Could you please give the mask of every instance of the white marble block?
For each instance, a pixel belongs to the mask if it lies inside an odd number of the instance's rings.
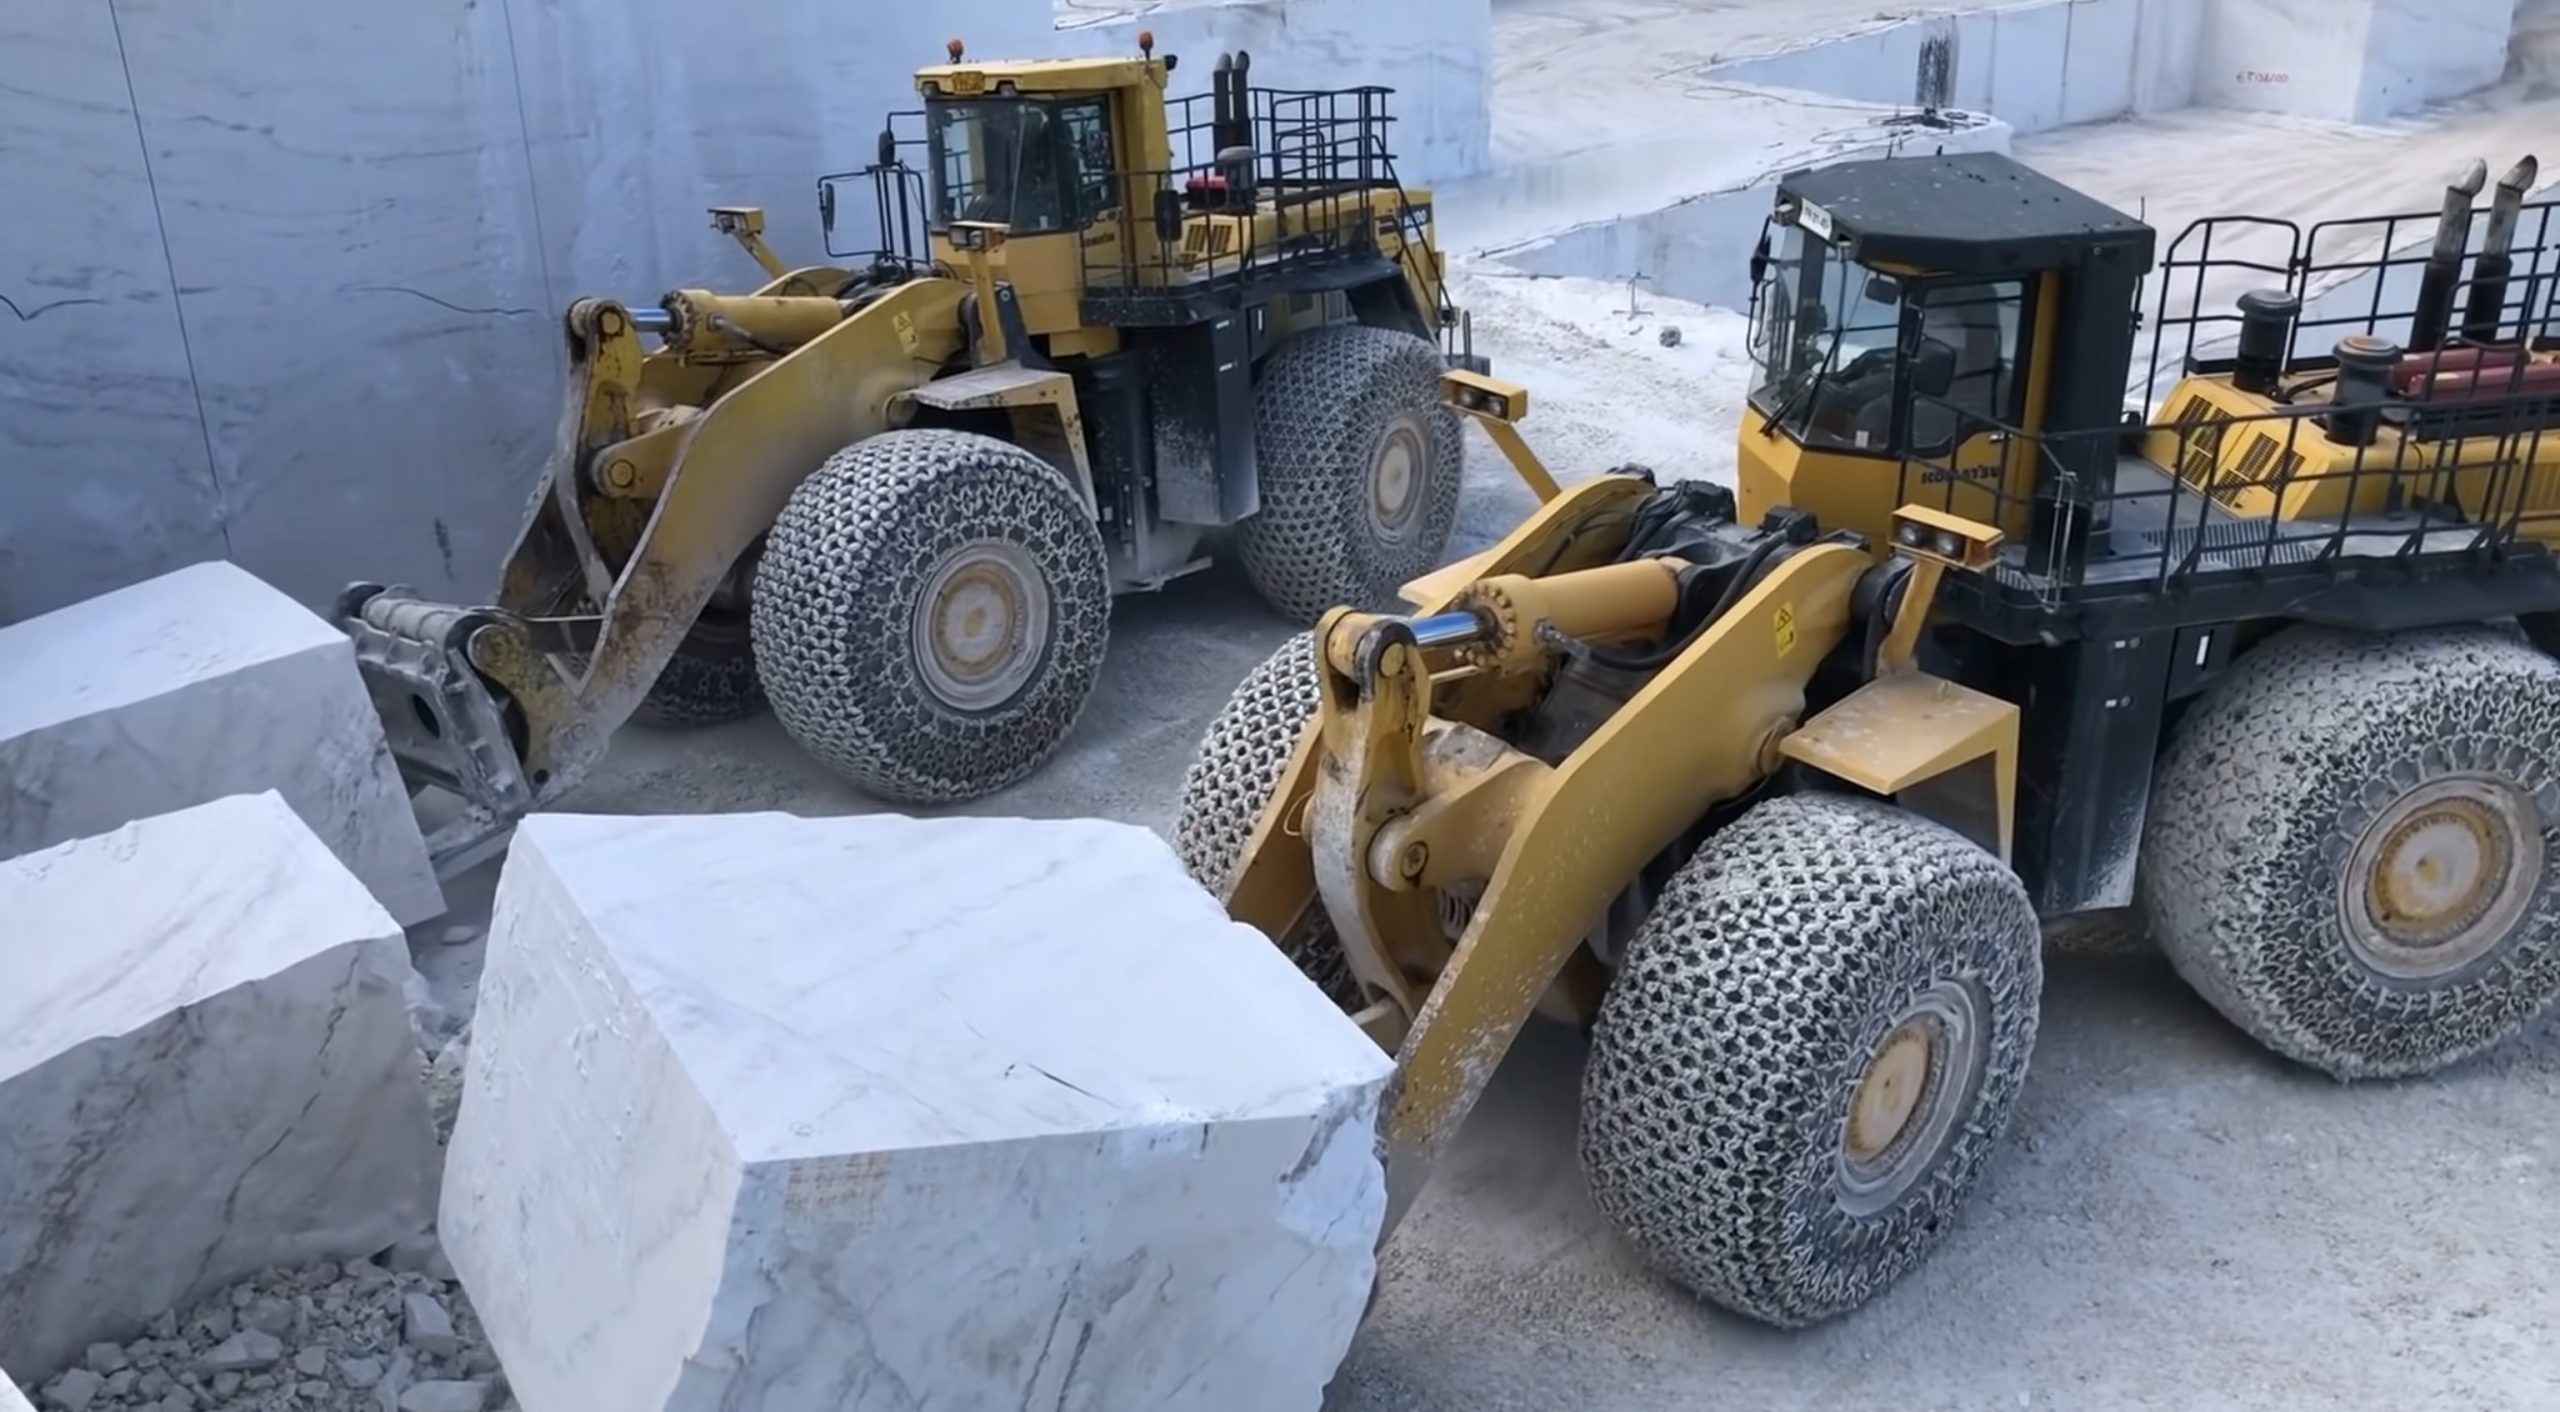
[[[519,830],[501,880],[440,1233],[526,1412],[991,1409],[1094,1412],[1156,1407],[1313,1412],[1363,1313],[1385,1201],[1374,1127],[1390,1061],[1256,932],[1231,922],[1150,832],[1096,821],[762,816],[673,818],[534,817]]]
[[[410,970],[403,934],[383,908],[273,793],[224,799],[0,862],[0,1363],[35,1381],[54,1375],[92,1341],[129,1339],[153,1316],[269,1265],[371,1253],[425,1229],[433,1214],[439,1160],[402,986]]]
[[[0,1412],[34,1412],[28,1401],[5,1372],[0,1370]]]
[[[425,845],[347,639],[320,618],[239,567],[218,560],[196,565],[0,629],[0,858],[24,853],[221,797],[274,790],[405,927],[445,910]]]

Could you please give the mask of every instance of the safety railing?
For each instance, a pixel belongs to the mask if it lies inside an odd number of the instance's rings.
[[[1220,69],[1216,89],[1167,101],[1169,167],[1116,171],[1108,187],[1118,198],[1107,210],[1082,212],[1081,264],[1086,290],[1122,299],[1241,303],[1313,264],[1382,252],[1390,232],[1404,272],[1430,294],[1431,316],[1452,335],[1458,320],[1437,263],[1429,259],[1432,211],[1412,201],[1397,172],[1389,88],[1373,86],[1328,90],[1294,90],[1249,86],[1242,68]],[[819,203],[831,258],[924,270],[930,266],[931,195],[925,173],[931,158],[923,111],[891,113],[873,165],[819,178]],[[1222,211],[1246,218],[1232,221],[1193,220]]]
[[[1241,300],[1247,276],[1277,280],[1306,265],[1381,250],[1380,235],[1403,224],[1407,245],[1418,244],[1427,213],[1410,210],[1395,176],[1387,88],[1300,91],[1231,85],[1223,69],[1217,91],[1170,100],[1167,111],[1171,167],[1122,173],[1122,185],[1132,198],[1113,217],[1110,237],[1085,242],[1085,287],[1123,297],[1199,299],[1225,284]],[[1193,217],[1223,213],[1245,218],[1232,221],[1195,221]]]
[[[1927,396],[1915,399],[1915,423],[1931,423],[1938,451],[1904,461],[1899,502],[1924,504],[2000,526],[2008,539],[1989,587],[2002,598],[2049,609],[2112,594],[2152,594],[2225,577],[2321,576],[2380,560],[2487,559],[2560,541],[2560,364],[2518,357],[2451,368],[2432,356],[2406,358],[2388,369],[2390,392],[2381,400],[2338,403],[2325,394],[2239,415],[2208,395],[2189,393],[2158,418],[2093,430],[2036,435]]]
[[[930,199],[924,171],[927,147],[923,111],[891,112],[879,137],[875,161],[858,171],[821,175],[816,186],[825,249],[831,259],[875,268],[892,265],[919,273],[929,266]]]
[[[2227,370],[2235,360],[2244,319],[2238,297],[2257,289],[2290,297],[2296,310],[2283,329],[2279,355],[2286,370],[2319,365],[2347,335],[2382,339],[2413,351],[2540,342],[2560,335],[2560,200],[2518,202],[2511,233],[2494,233],[2494,205],[2460,213],[2449,262],[2436,253],[2450,213],[2413,213],[2323,221],[2306,227],[2291,221],[2238,215],[2195,221],[2170,242],[2151,276],[2149,361],[2136,367],[2136,387],[2148,415],[2175,380],[2190,372]],[[2488,247],[2502,240],[2506,248],[2499,258]]]

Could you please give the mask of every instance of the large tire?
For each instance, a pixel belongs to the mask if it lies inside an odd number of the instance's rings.
[[[760,540],[724,578],[632,714],[633,721],[656,728],[691,729],[733,722],[754,715],[767,705],[755,663],[747,606],[755,562],[763,547]],[[580,611],[594,612],[593,600],[581,592],[576,599]]]
[[[1257,393],[1256,437],[1261,509],[1238,527],[1238,548],[1252,582],[1273,607],[1307,624],[1337,605],[1382,609],[1394,606],[1400,585],[1437,567],[1456,521],[1465,450],[1457,416],[1440,402],[1441,354],[1430,341],[1394,330],[1347,325],[1312,330],[1284,345],[1266,364]]]
[[[1063,474],[1026,450],[989,437],[946,429],[887,432],[840,451],[797,489],[774,526],[754,583],[751,615],[755,660],[779,718],[804,749],[875,795],[899,802],[931,804],[971,800],[1017,782],[1042,765],[1076,723],[1096,683],[1108,635],[1109,583],[1102,539],[1088,511]]]
[[[766,699],[754,658],[751,630],[744,616],[716,617],[708,608],[657,677],[632,718],[643,724],[663,728],[697,728],[743,720],[763,709]]]
[[[1910,1269],[1945,1235],[2007,1126],[2029,1062],[2043,977],[2036,919],[2020,881],[1994,858],[1948,830],[1880,802],[1802,794],[1764,802],[1719,832],[1677,873],[1633,942],[1601,1009],[1584,1078],[1580,1155],[1595,1202],[1655,1267],[1707,1299],[1780,1326],[1800,1326],[1852,1309]]]
[[[2270,1049],[2343,1079],[2419,1074],[2485,1050],[2518,1031],[2560,994],[2560,709],[2560,665],[2523,641],[2483,627],[2387,637],[2296,627],[2257,647],[2182,720],[2157,776],[2144,835],[2138,894],[2155,936],[2180,973],[2225,1016]]]
[[[1246,676],[1211,723],[1184,780],[1175,833],[1175,847],[1191,877],[1212,893],[1224,897],[1247,843],[1317,707],[1318,684],[1309,634],[1296,634]],[[1359,995],[1338,939],[1319,901],[1280,947],[1296,966],[1340,1005],[1353,1005]]]

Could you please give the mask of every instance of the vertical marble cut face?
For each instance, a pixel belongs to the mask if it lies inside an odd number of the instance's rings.
[[[442,1237],[527,1410],[1004,1407],[1314,1409],[1363,1312],[1385,1203],[1374,1126],[1390,1061],[1258,934],[1231,922],[1150,832],[1092,821],[550,817],[527,821],[505,867],[443,1204]]]
[[[444,907],[420,832],[346,637],[240,567],[217,561],[192,566],[0,630],[0,856],[14,855],[225,796],[274,790],[404,926],[436,916]]]
[[[0,866],[0,1169],[0,1362],[36,1383],[62,1369],[89,1341],[129,1339],[147,1318],[266,1266],[375,1251],[424,1229],[432,1215],[439,1160],[402,988],[410,969],[400,928],[275,793],[226,798],[1,862]]]
[[[714,203],[767,206],[773,247],[793,266],[825,261],[813,181],[868,164],[886,113],[917,107],[913,69],[940,62],[949,35],[987,58],[1132,52],[1137,28],[1154,22],[1203,92],[1217,46],[1251,48],[1278,85],[1392,84],[1398,88],[1397,156],[1408,181],[1456,177],[1486,160],[1489,0],[1265,0],[1172,10],[1132,0],[1097,33],[1062,28],[1053,0],[941,0],[928,5],[799,0],[740,7],[679,0],[404,0],[396,5],[279,0],[270,26],[242,26],[226,7],[166,0],[11,0],[0,8],[0,128],[18,139],[0,160],[13,208],[47,214],[0,228],[0,463],[0,520],[15,541],[0,559],[0,619],[30,615],[211,554],[235,558],[309,604],[360,578],[472,602],[491,592],[559,421],[562,310],[580,296],[652,303],[672,287],[754,288],[763,277],[701,214]],[[868,207],[848,189],[848,225]]]

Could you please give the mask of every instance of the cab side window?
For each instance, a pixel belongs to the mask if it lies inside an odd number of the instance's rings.
[[[1062,103],[1058,109],[1066,160],[1065,186],[1068,203],[1068,224],[1082,228],[1118,206],[1116,169],[1106,102],[1098,98]]]
[[[1953,354],[1946,399],[1971,417],[2014,422],[2020,414],[2017,372],[2024,286],[2019,280],[1933,285],[1922,291],[1919,301],[1923,337],[1944,345]]]
[[[2025,284],[2017,279],[1996,281],[1928,284],[1915,291],[1911,307],[1918,320],[1918,343],[1911,362],[1913,399],[1907,436],[1909,450],[1922,455],[1945,455],[1961,440],[1989,429],[1988,423],[2015,425],[2023,416],[2019,345],[2024,325]]]

